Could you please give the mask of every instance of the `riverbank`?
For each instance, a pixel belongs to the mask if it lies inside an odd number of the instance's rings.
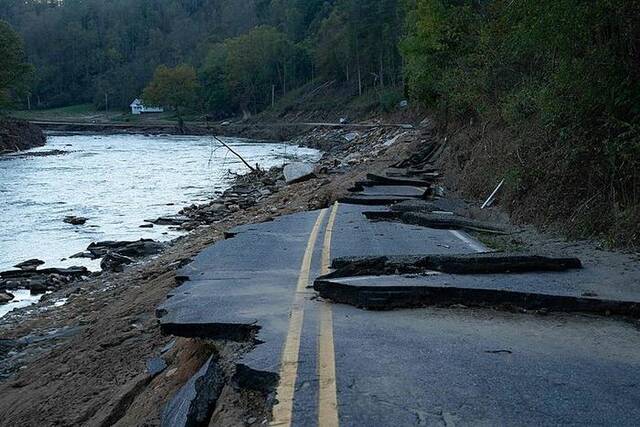
[[[0,154],[26,150],[37,147],[44,146],[46,142],[46,138],[41,129],[36,125],[22,120],[0,117]]]
[[[121,425],[139,425],[143,420],[150,425],[157,425],[163,404],[172,395],[215,349],[222,357],[232,360],[240,349],[228,343],[172,339],[161,334],[155,316],[155,309],[177,282],[176,270],[205,247],[223,238],[225,232],[237,225],[268,221],[277,216],[327,206],[367,173],[364,165],[381,167],[397,160],[406,148],[400,138],[392,139],[403,132],[397,130],[371,129],[357,137],[357,142],[349,141],[353,136],[343,130],[319,130],[296,142],[310,144],[315,140],[334,140],[334,148],[326,154],[308,181],[272,188],[273,194],[265,194],[251,206],[227,205],[230,211],[220,219],[211,218],[212,224],[198,226],[188,235],[177,240],[156,258],[130,266],[120,273],[105,273],[46,296],[34,306],[11,313],[0,321],[0,370],[7,379],[0,387],[0,412],[3,416],[2,425],[95,424],[110,424],[105,420],[119,420]],[[261,417],[259,406],[251,403],[253,398],[230,387],[225,394],[228,403],[237,400],[246,404],[227,405],[218,417],[241,420]],[[256,173],[240,178],[239,187],[255,186],[264,190],[270,187],[267,174]],[[160,376],[147,373],[147,361],[161,354],[169,365]],[[209,205],[190,210],[192,216],[211,210]],[[227,194],[245,192],[236,187]],[[54,306],[64,300],[64,305]]]
[[[287,185],[272,185],[281,179],[280,170],[244,175],[226,195],[228,199],[190,208],[184,214],[197,220],[190,234],[175,241],[157,257],[133,264],[120,273],[106,273],[48,295],[36,306],[14,312],[0,321],[0,369],[6,378],[0,386],[1,425],[142,425],[159,425],[162,408],[172,395],[214,354],[223,370],[224,384],[211,425],[259,425],[269,418],[270,401],[257,390],[245,388],[232,382],[228,376],[240,355],[248,351],[251,344],[203,339],[172,338],[162,334],[156,318],[156,308],[181,281],[175,272],[206,247],[225,238],[225,234],[235,226],[265,222],[282,215],[326,207],[349,192],[356,182],[364,180],[368,173],[381,170],[413,154],[422,154],[426,143],[433,142],[434,131],[428,122],[414,129],[370,128],[354,132],[338,128],[318,128],[297,139],[293,143],[326,147],[326,152],[308,180]],[[541,247],[562,251],[569,247],[580,252],[581,258],[593,264],[612,263],[612,271],[625,270],[625,262],[613,263],[609,254],[578,243],[564,241],[556,236],[542,237],[529,230],[525,233],[493,240],[484,235],[487,244],[505,248],[510,245],[522,250]],[[474,202],[472,212],[498,222],[509,222],[507,218],[495,207],[482,214]],[[248,194],[261,194],[250,203],[238,203]]]

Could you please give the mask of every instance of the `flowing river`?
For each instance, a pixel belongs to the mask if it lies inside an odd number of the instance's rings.
[[[148,229],[139,227],[146,220],[177,213],[182,207],[209,200],[229,187],[232,177],[228,172],[245,173],[247,168],[236,157],[209,137],[118,135],[82,135],[62,136],[50,135],[46,146],[28,152],[33,153],[61,150],[64,154],[40,156],[20,154],[0,157],[0,271],[10,269],[13,265],[31,258],[39,258],[47,263],[42,267],[62,267],[81,264],[97,271],[99,262],[68,257],[83,250],[92,242],[107,240],[136,240],[142,238],[165,240],[174,238],[183,233],[161,226]],[[315,160],[321,155],[316,150],[278,143],[270,143],[232,138],[223,139],[251,163],[266,168],[282,164],[292,158]],[[76,226],[62,222],[66,215],[87,217],[86,225]]]

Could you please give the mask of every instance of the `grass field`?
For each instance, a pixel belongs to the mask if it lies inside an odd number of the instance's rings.
[[[155,114],[137,115],[133,115],[127,110],[97,111],[93,104],[88,103],[52,109],[36,110],[17,110],[9,112],[9,115],[13,117],[26,120],[83,122],[106,123],[114,122],[119,123],[172,122],[178,121],[173,111]],[[185,120],[190,119],[185,116]]]

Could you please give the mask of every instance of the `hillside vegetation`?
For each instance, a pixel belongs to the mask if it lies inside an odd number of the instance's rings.
[[[36,107],[52,107],[91,102],[100,110],[106,101],[113,107],[124,108],[147,87],[146,95],[155,100],[174,98],[168,105],[217,118],[262,113],[264,117],[295,117],[296,108],[321,112],[348,105],[348,97],[359,98],[369,111],[371,99],[380,111],[393,110],[404,96],[410,98],[411,104],[436,114],[442,137],[447,137],[447,161],[457,180],[450,183],[475,196],[482,196],[504,178],[506,183],[503,201],[518,217],[540,223],[561,223],[572,235],[604,237],[614,243],[638,245],[640,229],[640,0],[109,0],[2,0],[0,15],[22,35],[27,54],[37,73],[30,95]],[[331,93],[340,94],[340,106],[328,98]],[[190,90],[179,94],[187,82]],[[13,99],[24,104],[24,95]]]
[[[402,43],[409,89],[414,97],[438,110],[442,127],[449,124],[451,165],[459,169],[462,189],[478,196],[489,191],[504,177],[507,183],[507,204],[522,218],[547,223],[561,220],[564,231],[583,236],[601,236],[618,243],[640,245],[640,2],[633,0],[582,1],[578,0],[498,0],[478,2],[462,1],[418,0],[409,12],[407,34]]]

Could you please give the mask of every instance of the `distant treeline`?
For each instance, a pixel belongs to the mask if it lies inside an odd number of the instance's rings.
[[[196,68],[203,87],[202,106],[205,110],[258,111],[271,103],[273,88],[277,97],[317,77],[347,79],[362,91],[374,85],[397,85],[402,74],[398,42],[402,27],[402,19],[397,0],[50,0],[0,0],[0,18],[9,22],[23,37],[30,62],[35,66],[37,80],[32,89],[32,105],[52,107],[91,102],[101,109],[107,99],[112,107],[122,108],[139,95],[159,65],[174,66],[185,63]]]

